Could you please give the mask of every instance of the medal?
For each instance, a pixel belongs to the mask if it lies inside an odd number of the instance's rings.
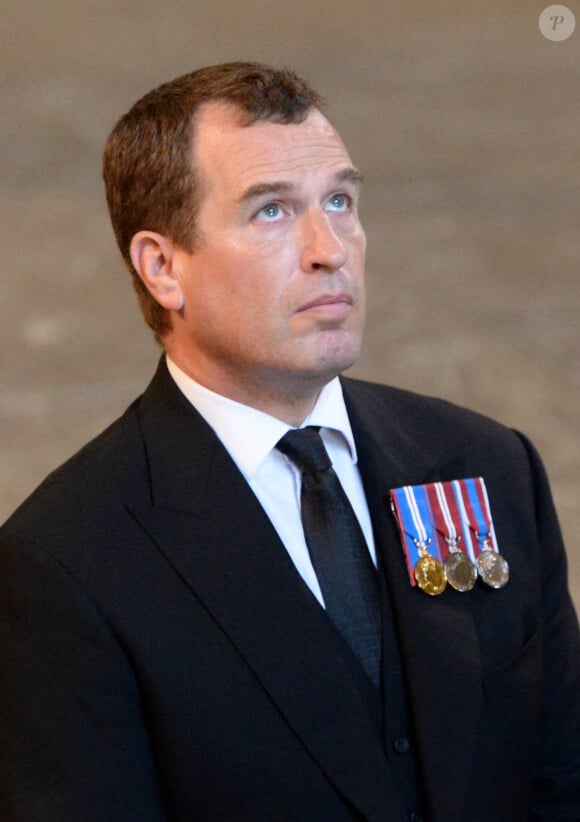
[[[428,486],[428,494],[434,521],[435,529],[445,542],[441,547],[441,553],[444,560],[444,567],[448,582],[454,589],[460,592],[466,592],[472,590],[477,580],[477,568],[470,558],[458,546],[463,537],[457,532],[456,522],[462,527],[456,502],[451,488],[448,485],[449,497],[444,483],[435,483]]]
[[[472,591],[479,577],[485,584],[494,589],[504,588],[509,579],[509,565],[498,550],[485,483],[482,477],[471,478],[391,489],[391,507],[397,523],[411,585],[432,596],[442,594],[448,584],[460,593]]]
[[[466,592],[472,590],[477,580],[478,569],[466,554],[459,550],[451,551],[444,565],[449,583],[454,589],[460,592]]]
[[[477,547],[477,556],[476,561],[478,573],[483,582],[493,589],[503,588],[509,580],[509,566],[507,561],[499,552],[495,538],[486,488],[482,478],[454,481],[454,488],[462,500],[469,527],[476,541]]]
[[[419,549],[424,552],[414,567],[414,576],[418,586],[427,594],[433,596],[439,595],[445,590],[447,583],[447,578],[445,569],[443,565],[437,558],[432,556],[422,545]]]
[[[402,530],[416,548],[412,562],[412,584],[417,584],[422,591],[431,596],[436,596],[443,593],[447,585],[445,570],[442,563],[435,553],[436,549],[431,536],[427,531],[427,525],[430,521],[428,499],[424,488],[420,486],[406,486],[399,490],[403,493],[398,498],[402,520]]]
[[[484,547],[479,554],[477,561],[477,567],[480,577],[486,584],[495,589],[499,589],[505,586],[509,580],[509,565],[503,556],[489,547]]]

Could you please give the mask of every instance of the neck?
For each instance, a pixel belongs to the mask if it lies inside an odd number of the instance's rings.
[[[166,350],[167,356],[189,377],[204,387],[224,397],[259,410],[294,427],[299,427],[312,410],[322,388],[335,375],[330,375],[327,379],[307,377],[300,375],[291,375],[283,379],[270,375],[270,379],[258,381],[247,376],[243,380],[238,373],[235,379],[220,374],[219,378],[214,374],[210,375],[190,367],[175,351]]]

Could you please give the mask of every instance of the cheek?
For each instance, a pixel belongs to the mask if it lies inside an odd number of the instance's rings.
[[[296,261],[297,255],[296,245],[286,231],[282,236],[274,234],[252,246],[248,254],[248,264],[257,269],[269,273],[276,271],[282,276],[285,272],[292,271]]]
[[[353,233],[347,242],[351,250],[351,256],[362,265],[364,264],[366,253],[366,236],[362,228],[359,228],[359,230]]]
[[[190,283],[190,297],[199,305],[205,305],[207,311],[222,317],[226,312],[230,322],[259,325],[272,324],[284,311],[284,304],[291,302],[287,294],[294,269],[294,259],[289,244],[278,238],[268,238],[250,242],[236,242],[231,237],[226,240],[222,238],[219,246],[206,247],[203,261]]]
[[[281,300],[293,269],[293,259],[291,251],[284,244],[277,242],[264,242],[232,258],[231,264],[235,267],[235,275],[228,278],[232,288],[236,293],[243,295],[249,307],[269,313],[275,311]]]

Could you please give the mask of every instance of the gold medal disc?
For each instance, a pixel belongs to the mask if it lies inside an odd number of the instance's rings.
[[[479,555],[477,559],[477,567],[480,577],[486,584],[495,589],[499,589],[505,586],[509,579],[509,567],[508,563],[502,555],[491,549],[485,549]]]
[[[414,573],[417,584],[424,592],[432,596],[440,595],[446,589],[447,581],[445,570],[441,562],[436,558],[428,554],[424,554],[418,561],[414,568]]]
[[[476,566],[466,554],[459,550],[450,553],[445,562],[445,571],[449,584],[456,590],[460,592],[466,592],[472,590],[476,582],[478,572]]]

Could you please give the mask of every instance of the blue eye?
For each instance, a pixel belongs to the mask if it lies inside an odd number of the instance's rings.
[[[331,197],[327,203],[327,209],[331,211],[339,212],[343,212],[348,210],[350,203],[349,198],[344,194],[336,194]]]
[[[276,203],[268,203],[260,209],[257,214],[257,218],[266,221],[274,221],[280,219],[283,215],[281,207]]]

